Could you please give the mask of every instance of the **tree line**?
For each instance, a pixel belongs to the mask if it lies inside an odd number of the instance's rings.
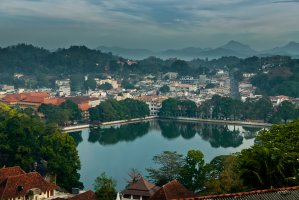
[[[162,102],[162,107],[159,113],[159,116],[168,117],[166,116],[175,117],[181,116],[184,117],[195,117],[215,119],[238,120],[262,120],[265,122],[278,123],[282,121],[286,122],[293,119],[299,117],[299,109],[292,102],[288,101],[284,101],[277,107],[273,107],[271,100],[267,97],[263,97],[257,100],[248,100],[244,102],[239,100],[228,97],[223,97],[216,95],[211,99],[206,101],[198,107],[196,106],[195,102],[188,100],[182,100],[170,98]]]
[[[50,104],[43,104],[38,108],[38,112],[42,113],[44,118],[47,123],[54,123],[59,125],[62,126],[66,123],[70,121],[81,121],[82,119],[82,112],[78,106],[77,104],[70,100],[67,100],[58,106],[57,106]]]
[[[90,120],[93,121],[98,121],[103,122],[120,120],[127,119],[137,118],[141,118],[145,117],[149,115],[149,108],[147,104],[141,101],[136,100],[132,99],[127,99],[119,101],[112,99],[108,99],[97,106],[89,110],[90,116]]]

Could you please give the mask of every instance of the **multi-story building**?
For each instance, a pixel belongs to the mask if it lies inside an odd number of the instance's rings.
[[[61,96],[70,96],[71,94],[70,79],[67,79],[63,80],[56,80],[56,82],[55,83],[58,89],[58,95]]]
[[[167,99],[167,97],[161,96],[142,96],[138,97],[135,97],[135,99],[142,101],[144,101],[149,107],[150,115],[153,116],[158,116],[158,114],[160,110],[162,107],[162,102]]]

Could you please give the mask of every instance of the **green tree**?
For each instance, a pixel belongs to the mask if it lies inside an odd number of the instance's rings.
[[[294,104],[292,102],[288,101],[284,101],[278,106],[277,111],[277,113],[280,118],[284,120],[284,121],[286,124],[289,119],[293,119],[296,115],[296,108]]]
[[[169,86],[165,85],[161,86],[163,87],[160,87],[159,91],[163,93],[168,93],[170,90]]]
[[[109,177],[104,173],[103,172],[100,176],[95,179],[94,186],[95,192],[98,199],[105,200],[115,200],[117,193],[116,188],[115,190],[116,185],[116,181],[110,177]]]
[[[109,83],[105,83],[98,86],[98,88],[102,90],[109,90],[113,89],[112,85]]]
[[[190,100],[180,100],[172,98],[170,98],[168,99],[163,101],[162,103],[162,107],[160,110],[159,115],[162,116],[174,116],[172,117],[179,116],[184,116],[191,117],[195,116],[196,110],[197,112],[197,108],[196,103]]]
[[[299,158],[299,144],[298,146],[299,136],[298,132],[299,128],[299,122],[298,120],[285,125],[274,125],[268,130],[264,130],[260,131],[256,138],[256,144],[250,149],[243,150],[238,158],[238,167],[241,173],[241,177],[244,181],[244,185],[250,188],[261,188],[280,187],[299,184],[299,180],[297,179],[299,166],[298,160]]]
[[[75,74],[70,77],[71,85],[71,90],[74,91],[81,91],[83,89],[84,83],[84,75],[80,74]]]
[[[57,175],[57,184],[63,188],[70,190],[73,187],[77,187],[82,188],[83,186],[79,180],[80,176],[78,172],[80,168],[80,162],[77,150],[76,149],[76,145],[72,137],[67,134],[62,132],[57,126],[42,123],[39,118],[29,116],[23,113],[20,113],[15,110],[10,108],[6,105],[0,104],[0,166],[14,166],[18,165],[28,172],[33,170],[34,164],[37,161],[42,160],[46,160],[48,164],[48,173],[51,174]]]
[[[95,90],[97,86],[97,84],[95,80],[91,78],[89,78],[85,81],[84,82],[84,86],[85,90],[90,90],[88,89],[92,90]]]
[[[77,104],[70,100],[66,100],[66,101],[62,103],[59,107],[63,110],[69,112],[70,116],[69,114],[69,119],[73,121],[76,120],[78,121],[82,119],[82,112],[79,108]]]
[[[165,151],[162,153],[154,156],[152,160],[155,164],[159,165],[159,169],[152,168],[148,168],[146,169],[149,175],[148,177],[157,185],[161,186],[169,182],[174,179],[178,179],[184,164],[183,156],[174,151],[175,152],[169,151]]]
[[[53,130],[52,134],[45,136],[42,140],[41,155],[44,159],[48,161],[48,168],[51,172],[53,174],[57,177],[57,184],[61,187],[66,189],[70,191],[74,187],[83,188],[83,184],[78,181],[80,177],[78,171],[80,168],[80,162],[77,149],[76,148],[76,144],[73,138],[66,133],[62,133],[58,131]]]
[[[186,157],[184,159],[185,161],[181,171],[180,172],[179,181],[184,185],[190,190],[197,192],[203,190],[204,186],[205,174],[205,165],[204,156],[202,152],[198,150],[189,150]]]
[[[222,155],[214,158],[210,163],[206,165],[206,177],[205,184],[206,188],[204,192],[207,193],[225,194],[238,192],[243,190],[243,185],[242,180],[241,180],[236,166],[237,156],[233,155]]]

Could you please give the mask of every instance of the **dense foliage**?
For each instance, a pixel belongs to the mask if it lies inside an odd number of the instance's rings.
[[[34,169],[34,163],[43,160],[47,161],[48,174],[56,175],[57,179],[57,184],[61,187],[69,190],[73,187],[77,187],[82,188],[83,186],[79,180],[80,176],[78,172],[80,168],[80,162],[76,148],[76,145],[72,137],[65,133],[63,133],[56,126],[46,125],[39,120],[38,118],[29,116],[23,113],[20,113],[15,110],[10,108],[6,105],[0,104],[0,166],[20,166],[28,172]]]
[[[147,104],[141,101],[136,100],[132,99],[127,99],[119,101],[111,99],[110,99],[103,102],[99,105],[89,110],[90,114],[90,120],[93,121],[99,121],[103,122],[119,120],[136,118],[140,118],[145,117],[149,115],[149,109]]]
[[[278,122],[284,121],[285,123],[289,120],[299,117],[299,109],[295,107],[293,103],[286,101],[282,102],[277,108],[273,108],[271,101],[268,97],[264,97],[257,100],[250,100],[243,102],[239,100],[226,97],[222,97],[215,94],[210,100],[206,101],[198,107],[196,105],[193,101],[185,100],[180,100],[171,98],[166,100],[162,102],[162,107],[159,113],[160,116],[167,117],[177,117],[181,116],[186,117],[198,117],[215,119],[246,120],[261,120],[267,122],[280,123]]]
[[[41,104],[41,106],[37,110],[43,114],[46,121],[46,122],[50,123],[54,123],[60,125],[64,125],[66,122],[71,121],[78,121],[82,120],[82,116],[81,111],[78,106],[78,105],[73,102],[69,100],[66,101],[61,104],[62,105],[57,106],[50,104]]]
[[[190,100],[181,100],[170,98],[168,99],[163,101],[162,103],[162,107],[160,110],[159,115],[162,116],[179,116],[194,117],[197,109],[196,103]]]
[[[109,177],[104,173],[103,172],[100,176],[95,179],[94,186],[95,191],[97,198],[97,199],[104,200],[115,200],[116,198],[117,193],[116,188],[116,181],[110,177]]]

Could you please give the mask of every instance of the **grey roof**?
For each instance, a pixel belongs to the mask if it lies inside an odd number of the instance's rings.
[[[276,189],[262,190],[258,190],[249,192],[237,193],[233,194],[213,195],[208,196],[200,197],[197,199],[214,200],[299,200],[299,186],[295,186],[297,187],[282,188]]]

